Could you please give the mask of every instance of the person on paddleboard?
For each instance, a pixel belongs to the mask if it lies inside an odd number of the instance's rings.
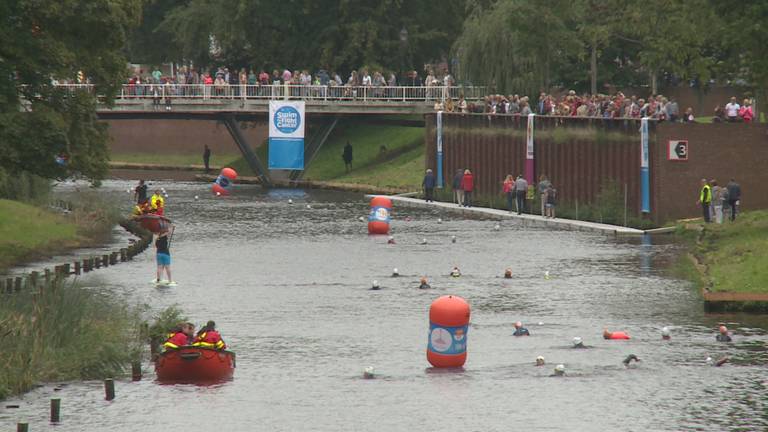
[[[162,272],[165,271],[168,283],[172,285],[173,281],[171,274],[171,258],[169,249],[170,245],[169,237],[173,232],[173,226],[160,232],[155,242],[156,250],[157,271],[156,276],[156,283],[161,283]]]

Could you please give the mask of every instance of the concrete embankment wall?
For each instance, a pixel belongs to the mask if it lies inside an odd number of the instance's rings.
[[[112,139],[111,148],[112,155],[119,154],[151,153],[164,154],[202,154],[204,145],[208,145],[215,154],[234,154],[239,153],[238,148],[224,125],[211,120],[107,120],[109,127],[108,131]],[[266,122],[242,122],[241,127],[245,127],[243,131],[251,146],[256,147],[262,144],[267,138],[268,130]]]
[[[722,183],[734,176],[741,184],[744,195],[743,209],[768,208],[768,195],[761,188],[768,180],[768,128],[764,125],[726,124],[676,124],[649,122],[650,180],[651,218],[659,224],[669,220],[700,215],[700,209],[696,204],[700,178],[716,178]],[[558,190],[560,203],[594,204],[605,185],[612,183],[627,191],[627,208],[631,215],[641,215],[640,154],[640,120],[610,120],[579,118],[537,117],[534,130],[535,154],[535,176],[547,175]],[[471,168],[475,176],[477,195],[501,195],[503,178],[508,174],[523,174],[525,165],[527,119],[513,116],[443,114],[443,169],[445,181],[449,186],[457,169]],[[428,114],[426,118],[426,166],[436,169],[436,114]],[[684,162],[668,160],[668,140],[689,140],[689,159]]]

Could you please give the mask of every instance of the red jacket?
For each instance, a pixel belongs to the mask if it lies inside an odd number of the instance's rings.
[[[192,345],[195,346],[218,349],[226,349],[226,345],[223,341],[219,333],[215,330],[209,330],[198,335]]]
[[[461,188],[462,190],[468,192],[472,192],[474,187],[474,183],[473,176],[471,173],[467,173],[469,174],[464,174],[463,179],[462,177]]]
[[[176,349],[180,347],[188,345],[188,338],[186,334],[182,332],[177,332],[175,333],[171,333],[168,338],[164,344],[166,348]]]

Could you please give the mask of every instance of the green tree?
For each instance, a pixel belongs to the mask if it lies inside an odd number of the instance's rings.
[[[25,171],[47,178],[65,177],[78,174],[97,181],[106,174],[107,150],[107,134],[95,115],[95,97],[85,92],[73,94],[52,85],[56,80],[75,80],[80,70],[94,84],[98,93],[104,95],[109,104],[126,74],[126,63],[122,53],[128,29],[137,22],[141,7],[141,0],[60,0],[52,3],[29,0],[12,0],[0,2],[0,74],[0,168],[11,175]],[[69,159],[66,164],[56,164],[56,155]]]

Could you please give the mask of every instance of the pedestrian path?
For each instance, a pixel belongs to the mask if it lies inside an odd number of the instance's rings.
[[[503,210],[480,207],[459,207],[456,203],[434,202],[427,203],[423,200],[404,196],[394,195],[389,197],[395,205],[399,204],[413,206],[438,208],[466,215],[475,215],[488,216],[496,218],[518,220],[525,226],[549,228],[564,230],[597,232],[619,236],[637,236],[647,234],[644,230],[620,226],[585,221],[555,218],[556,219],[547,219],[537,215],[524,214],[520,215]],[[366,195],[368,199],[375,195]]]

